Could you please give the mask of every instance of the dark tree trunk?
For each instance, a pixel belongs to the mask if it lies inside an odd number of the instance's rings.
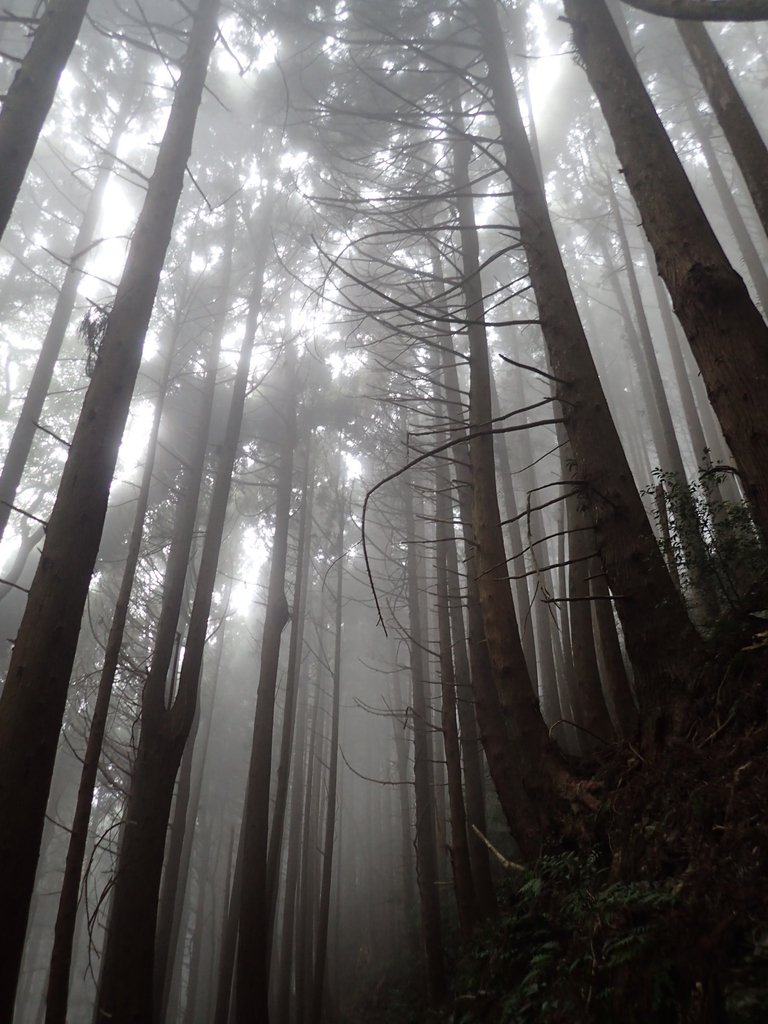
[[[282,632],[290,617],[285,592],[286,562],[292,491],[293,458],[296,441],[296,387],[294,357],[289,349],[286,359],[284,384],[276,403],[282,417],[274,533],[261,654],[257,699],[243,823],[244,867],[241,898],[236,976],[235,983],[237,1024],[245,1024],[257,1018],[267,1024],[269,1017],[269,970],[271,943],[271,919],[269,894],[267,886],[267,863],[270,808],[270,788],[276,684]]]
[[[280,1024],[290,1021],[291,990],[296,962],[294,951],[296,944],[296,920],[299,915],[298,894],[301,867],[303,810],[309,788],[310,766],[314,756],[317,715],[315,711],[311,728],[309,750],[305,753],[303,746],[296,746],[294,750],[291,790],[284,897],[282,903],[283,913],[280,940],[280,954],[276,982],[275,1007],[275,1018]],[[309,719],[309,696],[306,690],[299,704],[297,720],[297,729],[300,736],[306,736]],[[214,1024],[226,1024],[226,1022],[217,1020]]]
[[[440,653],[441,705],[441,722],[445,753],[450,814],[450,855],[461,931],[466,938],[470,934],[477,920],[473,879],[470,861],[465,808],[462,783],[461,760],[457,718],[456,681],[454,670],[447,572],[447,545],[456,543],[448,530],[451,508],[447,489],[449,482],[442,473],[437,475],[437,505],[436,563],[437,581],[436,599]]]
[[[72,954],[81,877],[85,854],[94,791],[114,680],[118,665],[144,530],[144,523],[149,503],[156,448],[167,385],[169,380],[174,349],[171,344],[159,391],[125,564],[104,654],[104,658],[83,761],[83,765],[71,830],[56,920],[46,1001],[46,1024],[65,1024]]]
[[[127,801],[99,989],[97,1021],[149,1022],[157,1018],[153,1006],[154,961],[159,890],[174,786],[187,735],[171,730],[171,713],[167,710],[168,678],[171,673],[171,697],[175,680],[174,651],[186,584],[207,451],[208,434],[215,387],[222,319],[207,362],[206,378],[196,421],[197,438],[183,475],[175,512],[174,530],[166,566],[162,602],[151,662],[142,694],[141,733]]]
[[[658,270],[669,290],[676,313],[686,333],[726,439],[737,461],[760,531],[768,537],[768,405],[762,400],[768,386],[768,326],[755,306],[741,277],[733,270],[703,212],[615,24],[603,0],[563,0],[572,29],[574,41],[611,132],[622,167],[656,257]]]
[[[46,539],[17,639],[0,705],[0,901],[3,905],[5,953],[0,964],[0,1018],[10,1019],[52,771],[84,605],[101,536],[110,485],[140,363],[143,344],[182,186],[216,27],[217,0],[203,0],[193,28],[166,129],[80,418],[73,438],[58,494],[48,525]]]
[[[528,674],[511,593],[496,487],[490,373],[478,243],[469,173],[471,143],[463,136],[454,143],[454,180],[461,235],[464,292],[470,355],[470,402],[469,419],[473,493],[472,515],[475,574],[492,677],[502,707],[514,753],[513,770],[520,781],[522,801],[513,813],[513,833],[526,857],[538,853],[548,829],[560,820],[561,805],[555,794],[556,782],[564,773],[555,746],[550,742]]]
[[[270,901],[270,917],[274,923],[279,877],[279,869],[287,804],[296,720],[296,709],[304,644],[304,636],[311,549],[310,545],[313,501],[312,434],[306,438],[304,463],[302,473],[300,520],[295,581],[291,615],[291,626],[279,762],[276,775],[276,789],[273,815],[270,827],[267,872],[267,885]]]
[[[4,234],[42,128],[53,101],[61,74],[68,60],[79,34],[89,0],[51,0],[37,25],[31,45],[3,100],[0,116],[0,238]]]

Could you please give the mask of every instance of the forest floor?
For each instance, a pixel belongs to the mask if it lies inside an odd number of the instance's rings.
[[[375,1024],[431,1020],[445,1024],[617,1024],[765,1024],[768,1014],[768,636],[753,619],[723,645],[730,652],[721,659],[716,690],[697,699],[687,732],[674,738],[651,760],[630,744],[618,745],[578,770],[599,798],[600,807],[587,827],[589,842],[581,849],[551,850],[531,871],[507,870],[499,888],[500,914],[464,945],[457,943],[450,955],[451,995],[442,1009],[430,1011],[423,1005],[423,980],[396,967],[355,1011],[353,1019]]]

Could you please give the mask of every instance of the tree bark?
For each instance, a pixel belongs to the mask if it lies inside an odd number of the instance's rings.
[[[563,0],[575,44],[611,132],[615,147],[656,257],[658,269],[667,286],[676,313],[687,336],[728,443],[738,464],[758,525],[765,538],[768,534],[768,411],[762,397],[768,387],[768,326],[755,306],[741,277],[731,267],[701,208],[604,0]]]
[[[490,433],[493,419],[489,362],[478,243],[469,173],[471,143],[463,134],[453,144],[455,202],[458,210],[463,272],[462,286],[466,305],[466,327],[470,351],[470,398],[469,421],[473,491],[472,520],[475,549],[474,567],[493,682],[502,706],[515,755],[513,768],[521,784],[520,796],[525,795],[514,814],[514,834],[526,856],[539,851],[547,831],[559,820],[560,803],[555,794],[556,782],[564,774],[555,746],[551,744],[529,679],[512,598],[497,495],[493,437]]]
[[[274,533],[262,645],[257,699],[243,823],[244,867],[241,897],[236,975],[236,1024],[245,1024],[257,1018],[267,1024],[269,1017],[269,970],[271,943],[271,919],[269,894],[267,884],[267,864],[275,693],[282,632],[289,619],[289,611],[285,595],[286,563],[292,489],[294,447],[296,443],[296,387],[294,358],[290,348],[286,357],[285,378],[276,403],[282,418]]]
[[[177,87],[170,116],[85,401],[71,445],[40,560],[16,642],[0,706],[0,899],[5,909],[4,926],[5,954],[0,965],[0,1018],[10,1019],[51,777],[82,614],[103,527],[109,489],[139,367],[144,340],[184,178],[216,26],[217,0],[201,0]]]
[[[695,21],[758,21],[768,19],[768,0],[621,0],[627,5],[643,12],[665,17]]]
[[[422,942],[426,961],[427,994],[431,1005],[438,1005],[447,991],[443,956],[441,916],[438,896],[437,841],[435,826],[435,802],[432,767],[431,712],[427,695],[427,669],[424,648],[418,556],[418,540],[412,490],[405,488],[405,531],[409,542],[407,550],[407,593],[409,613],[409,642],[413,700],[414,775],[416,808],[416,849],[417,883],[421,915]]]
[[[130,110],[135,98],[137,74],[134,68],[128,87],[121,100],[106,150],[106,154],[99,170],[94,187],[88,198],[86,207],[58,295],[54,309],[8,449],[0,476],[0,540],[3,537],[29,455],[44,403],[74,306],[80,276],[92,242],[100,213],[104,194],[114,165],[114,154],[129,118]]]
[[[0,238],[4,234],[44,123],[53,101],[59,80],[77,39],[90,0],[51,0],[37,25],[32,42],[3,100],[0,120]]]
[[[159,390],[125,564],[105,649],[101,673],[83,763],[58,906],[46,1000],[46,1024],[65,1024],[77,907],[93,797],[114,680],[119,661],[148,508],[156,448],[164,402],[173,358],[173,347],[171,343]]]
[[[323,1017],[324,996],[326,984],[326,969],[333,860],[336,837],[336,817],[337,803],[341,673],[342,657],[342,628],[344,564],[344,526],[347,509],[347,498],[343,484],[341,467],[339,467],[337,485],[338,517],[336,550],[334,556],[336,567],[335,610],[335,634],[332,676],[331,725],[327,788],[327,803],[323,847],[323,862],[320,891],[320,901],[317,926],[312,1000],[308,1019],[310,1024],[321,1024]]]
[[[157,1020],[154,1005],[155,950],[158,902],[167,831],[176,776],[188,734],[171,731],[171,715],[166,705],[173,697],[174,670],[172,664],[189,565],[205,463],[218,360],[218,352],[225,319],[220,316],[217,335],[209,353],[201,404],[196,421],[197,435],[193,452],[183,473],[175,514],[174,530],[166,565],[162,602],[151,661],[141,698],[141,733],[127,801],[99,989],[97,1019],[130,1022]],[[172,679],[169,698],[169,670]]]
[[[575,461],[579,487],[590,509],[595,526],[601,559],[620,613],[628,650],[638,678],[640,698],[653,732],[663,733],[669,716],[676,717],[675,703],[684,702],[685,688],[705,659],[704,645],[695,632],[667,572],[635,485],[597,374],[565,271],[544,195],[526,137],[499,26],[495,0],[476,0],[479,27],[512,190],[518,215],[520,235],[528,257],[529,271],[556,387]]]

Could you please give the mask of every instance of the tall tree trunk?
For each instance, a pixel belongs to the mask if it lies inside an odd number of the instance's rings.
[[[210,673],[212,682],[210,695],[207,700],[208,714],[203,717],[200,695],[193,725],[182,759],[168,840],[168,850],[163,875],[156,934],[155,983],[156,1015],[158,1020],[174,1019],[178,1012],[178,1006],[171,1007],[171,993],[190,868],[191,858],[211,730],[212,712],[217,692],[226,631],[226,617],[228,613],[231,586],[227,585],[223,603],[222,624],[219,630],[214,665]],[[196,738],[201,718],[203,722],[203,734],[197,751]]]
[[[91,246],[101,209],[104,194],[114,166],[114,154],[127,123],[134,102],[137,82],[138,64],[133,71],[117,112],[105,155],[87,204],[58,295],[54,309],[8,449],[0,476],[0,540],[4,534],[29,455],[44,403],[73,309],[81,274]]]
[[[296,921],[299,911],[297,892],[298,893],[301,867],[303,810],[309,786],[310,766],[314,756],[317,716],[316,711],[313,716],[308,751],[301,745],[294,748],[290,806],[284,898],[282,902],[283,913],[280,937],[280,952],[276,983],[275,1006],[275,1020],[282,1024],[290,1021],[291,990],[296,963],[294,952],[296,945]],[[297,729],[300,736],[306,736],[309,719],[309,695],[306,688],[298,708]],[[217,1020],[214,1024],[227,1024],[224,1020]]]
[[[714,148],[706,122],[686,89],[684,100],[687,115],[692,124],[712,182],[753,284],[764,314],[768,313],[768,275],[763,261],[752,238]]]
[[[488,350],[478,242],[469,172],[472,144],[464,135],[453,144],[455,202],[458,210],[463,272],[462,286],[465,299],[470,356],[470,455],[473,479],[472,519],[475,548],[474,567],[492,676],[504,713],[514,752],[514,771],[520,780],[523,799],[515,811],[513,833],[526,856],[539,851],[547,830],[558,821],[561,808],[555,793],[556,782],[563,772],[555,746],[550,742],[528,674],[512,598],[498,502],[492,428],[493,418]]]
[[[217,0],[201,0],[175,93],[170,116],[85,401],[71,445],[40,560],[29,595],[0,703],[0,900],[5,908],[4,925],[5,953],[0,964],[0,1017],[10,1019],[51,777],[82,614],[102,532],[109,490],[141,357],[141,353],[191,149],[193,133],[216,28]]]
[[[462,783],[460,746],[457,721],[456,680],[454,669],[450,616],[447,563],[447,545],[455,543],[449,525],[451,511],[446,474],[438,472],[436,480],[436,562],[437,584],[436,597],[440,654],[441,706],[441,722],[446,759],[447,781],[450,812],[450,856],[461,931],[465,937],[469,936],[477,920],[473,879],[469,854],[466,816]]]
[[[331,726],[327,789],[327,803],[323,847],[323,861],[317,929],[312,1000],[309,1016],[309,1024],[322,1024],[326,982],[326,969],[333,860],[336,837],[336,820],[337,800],[341,678],[344,559],[344,526],[347,509],[347,500],[340,465],[337,484],[338,517],[336,550],[334,556],[336,567],[335,612],[335,635],[332,677]]]
[[[629,654],[637,672],[641,699],[652,733],[663,733],[669,716],[676,717],[675,704],[684,702],[685,688],[705,659],[703,644],[695,632],[666,569],[630,471],[598,377],[565,271],[544,195],[525,134],[499,25],[496,0],[475,0],[479,30],[519,222],[520,235],[528,257],[529,271],[556,387],[574,457],[580,488],[592,514],[602,562],[619,609]]]
[[[71,830],[54,932],[54,940],[46,1000],[46,1024],[65,1024],[77,907],[93,797],[112,691],[121,651],[132,591],[138,564],[150,494],[158,435],[173,358],[173,346],[171,342],[159,390],[137,504],[122,577],[106,645],[95,705],[92,714]]]
[[[438,1004],[445,994],[446,984],[442,945],[441,917],[438,894],[437,841],[435,826],[435,799],[432,768],[431,712],[427,695],[427,672],[422,621],[419,566],[418,562],[419,540],[416,529],[416,516],[411,488],[405,488],[405,531],[409,542],[407,550],[407,593],[409,613],[409,643],[413,698],[414,773],[416,809],[416,848],[417,882],[421,914],[422,941],[426,960],[427,997],[432,1005]]]
[[[134,807],[142,812],[145,824],[127,831],[125,836],[138,836],[135,865],[131,865],[131,886],[123,885],[120,913],[125,925],[115,926],[117,888],[105,958],[99,1013],[132,1024],[152,1022],[152,981],[157,903],[168,819],[176,774],[194,720],[211,607],[242,420],[266,262],[268,233],[266,226],[272,204],[266,199],[260,213],[252,291],[225,430],[219,454],[178,686],[171,706],[166,709],[164,691],[153,687],[150,721],[158,720],[150,743],[146,744],[147,756],[133,780],[141,785],[130,795]],[[151,923],[138,930],[133,923],[134,916],[141,908]],[[142,973],[140,985],[126,965],[138,961]],[[125,856],[122,852],[120,871],[127,875]],[[146,721],[142,728],[142,742],[146,731]],[[138,890],[131,899],[131,887]]]
[[[153,1006],[154,961],[159,890],[174,786],[187,735],[173,732],[167,707],[169,670],[173,700],[175,677],[173,658],[188,572],[205,464],[223,318],[207,361],[206,378],[196,423],[197,435],[193,452],[185,468],[176,505],[174,529],[166,566],[161,609],[155,637],[153,653],[141,699],[141,734],[127,799],[99,990],[97,1019],[148,1023],[156,1018]]]
[[[731,267],[701,208],[604,0],[563,0],[574,41],[611,132],[622,167],[656,257],[658,270],[669,290],[676,313],[686,333],[726,439],[736,459],[761,533],[768,538],[768,408],[762,398],[768,387],[768,326],[755,306],[741,277]]]
[[[245,1024],[257,1018],[267,1024],[269,1017],[269,971],[271,940],[270,900],[267,885],[267,863],[275,693],[282,632],[289,619],[289,610],[285,594],[286,562],[292,491],[293,458],[296,441],[296,386],[294,358],[290,348],[286,356],[285,377],[276,405],[281,411],[281,441],[278,467],[275,524],[261,653],[257,699],[243,823],[244,869],[241,896],[236,976],[236,1024]]]
[[[478,916],[490,917],[496,909],[496,898],[491,874],[488,848],[472,826],[485,835],[487,831],[482,746],[476,713],[467,640],[468,636],[463,611],[462,585],[459,570],[455,530],[452,523],[447,523],[450,538],[446,543],[446,567],[450,623],[452,637],[456,695],[464,773],[469,849]],[[439,378],[442,394],[442,408],[447,434],[453,435],[464,430],[464,411],[460,398],[461,392],[456,361],[460,355],[453,351],[453,339],[449,334],[439,352]],[[449,505],[452,514],[454,499],[458,502],[464,522],[465,537],[471,533],[471,485],[467,445],[461,444],[451,450],[452,464],[458,478],[455,493],[451,493]],[[433,258],[433,269],[436,281],[442,277],[440,261]],[[478,586],[470,569],[468,587],[474,594]],[[484,643],[477,636],[478,654],[480,647],[487,656]]]
[[[300,519],[295,582],[291,614],[291,630],[286,677],[286,684],[279,761],[276,774],[276,789],[274,807],[270,829],[267,869],[267,886],[270,899],[270,918],[274,922],[279,882],[279,869],[288,796],[296,719],[296,709],[303,653],[311,548],[310,544],[312,521],[313,495],[312,434],[306,437],[304,462],[302,473]]]
[[[4,234],[42,128],[53,101],[61,74],[68,60],[79,34],[89,0],[51,0],[35,29],[33,40],[3,100],[0,116],[0,229],[0,238]]]
[[[572,692],[575,698],[575,722],[588,731],[581,736],[587,748],[594,745],[595,737],[606,742],[613,738],[613,730],[602,689],[596,649],[596,637],[593,629],[590,586],[589,580],[595,545],[590,519],[585,509],[580,507],[578,498],[574,497],[566,501],[568,537],[568,604],[570,616],[574,671]]]
[[[768,236],[768,181],[765,174],[768,163],[768,149],[722,58],[704,25],[693,21],[677,21],[676,26],[704,87],[707,97],[739,167],[764,230]]]

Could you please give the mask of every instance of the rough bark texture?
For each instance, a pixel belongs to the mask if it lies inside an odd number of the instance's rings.
[[[183,182],[216,26],[217,0],[203,0],[189,43],[167,127],[128,256],[48,526],[46,540],[21,623],[0,706],[0,900],[3,904],[5,953],[0,964],[0,1018],[10,1019],[51,776],[83,610],[101,536],[110,485],[140,362],[142,348]]]
[[[545,198],[528,145],[499,27],[495,0],[476,0],[476,11],[512,190],[545,340],[581,487],[594,521],[601,559],[618,607],[630,656],[638,675],[640,698],[651,719],[660,721],[704,660],[704,650],[668,575],[649,524],[606,401],[564,269]]]
[[[5,231],[40,133],[53,101],[59,80],[78,36],[90,0],[52,0],[46,8],[36,29],[32,43],[4,98],[0,115],[0,238]]]
[[[768,386],[768,327],[751,298],[742,278],[732,269],[694,193],[604,0],[564,0],[575,44],[611,132],[622,167],[656,257],[658,270],[669,290],[673,306],[687,336],[725,436],[737,462],[763,536],[768,536],[768,408],[762,398]]]

